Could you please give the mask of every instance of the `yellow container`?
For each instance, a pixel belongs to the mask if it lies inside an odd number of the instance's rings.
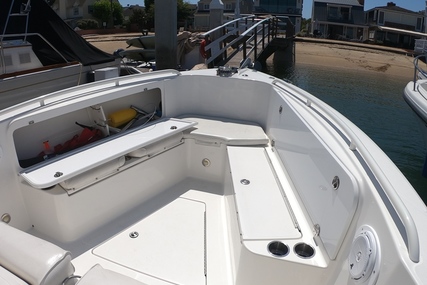
[[[124,109],[113,113],[108,116],[108,124],[113,127],[118,127],[123,125],[127,123],[133,119],[137,114],[137,113],[134,109],[130,108],[128,109]]]

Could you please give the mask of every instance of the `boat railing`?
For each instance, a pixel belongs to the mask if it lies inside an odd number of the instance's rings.
[[[248,36],[249,38],[248,40],[243,42],[243,48],[242,46],[243,54],[243,61],[253,53],[254,55],[254,62],[257,58],[258,54],[258,45],[261,44],[262,50],[266,47],[265,39],[267,36],[268,40],[267,44],[271,41],[272,35],[270,27],[272,18],[268,18],[260,21],[255,25],[240,35],[243,37]],[[247,47],[252,41],[254,43],[248,53]],[[261,38],[258,37],[261,36]]]
[[[427,62],[427,56],[426,54],[422,54],[415,57],[413,62],[414,64],[414,69],[413,90],[416,91],[416,83],[417,79],[427,79],[427,72],[419,66],[419,61],[424,62],[424,63]],[[420,59],[424,58],[424,61]]]
[[[217,66],[223,66],[236,54],[241,51],[243,52],[242,63],[253,54],[255,62],[258,55],[258,46],[261,45],[262,49],[274,38],[277,33],[277,19],[274,17],[258,18],[253,15],[252,15],[232,20],[205,33],[201,35],[207,42],[205,49],[207,56],[205,64],[210,67]],[[228,53],[231,47],[231,53]],[[250,47],[249,51],[246,49]]]
[[[17,13],[13,13],[12,11],[14,7],[14,0],[11,3],[4,27],[2,34],[3,36],[7,33],[6,32],[10,18],[13,17],[25,17],[25,30],[24,34],[26,34],[28,30],[29,13],[31,10],[31,0],[27,0],[27,4],[22,3],[20,7],[20,11]],[[26,37],[24,37],[24,42],[26,39]]]
[[[401,234],[406,243],[409,257],[413,262],[418,263],[420,260],[420,247],[417,229],[414,220],[385,173],[372,156],[367,148],[349,126],[338,116],[331,112],[328,106],[324,106],[319,99],[311,97],[310,98],[305,94],[297,93],[304,97],[305,101],[295,95],[290,93],[283,86],[285,82],[275,79],[272,84],[276,86],[286,93],[296,98],[312,108],[314,103],[317,109],[325,113],[334,121],[334,125],[330,122],[329,122],[335,129],[339,128],[340,135],[347,141],[348,141],[349,147],[352,151],[357,151],[368,166],[373,175],[370,175],[371,179],[377,179],[378,185],[387,196],[398,215],[404,228],[398,227]],[[287,88],[293,89],[294,87],[290,85],[286,85]],[[401,233],[403,229],[405,232]]]
[[[3,45],[3,38],[7,36],[6,33],[10,18],[13,17],[25,17],[25,32],[23,33],[24,43],[26,40],[26,36],[28,29],[28,27],[29,13],[31,9],[31,5],[30,4],[31,0],[28,0],[27,4],[21,4],[20,10],[19,13],[13,13],[12,11],[14,7],[14,0],[11,3],[9,10],[2,33],[0,40],[0,57],[1,57],[0,61],[2,68],[2,74],[6,73],[6,64]]]
[[[5,119],[9,119],[11,118],[10,114],[17,113],[13,118],[24,115],[41,107],[52,106],[63,103],[63,102],[73,100],[99,92],[104,89],[109,89],[109,88],[122,86],[133,83],[143,84],[151,81],[155,79],[159,81],[161,80],[172,79],[182,74],[178,70],[166,69],[164,70],[155,71],[147,73],[141,73],[107,79],[97,82],[97,81],[83,85],[76,86],[72,91],[68,90],[61,90],[35,98],[29,100],[12,106],[0,111],[0,122]],[[6,111],[6,116],[3,116],[3,111]],[[89,88],[90,91],[82,92]],[[24,111],[18,111],[19,110],[26,110]],[[92,86],[92,88],[88,87]]]
[[[250,15],[244,17],[235,19],[228,21],[222,25],[219,26],[207,32],[202,34],[202,37],[205,38],[210,35],[216,32],[221,31],[225,28],[236,27],[238,28],[239,27],[239,23],[244,22],[246,26],[249,22],[249,21],[253,22],[255,19],[255,15]]]

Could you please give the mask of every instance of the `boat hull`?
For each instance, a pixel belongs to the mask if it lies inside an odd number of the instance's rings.
[[[0,207],[3,219],[20,234],[41,238],[41,242],[70,250],[75,275],[84,275],[97,265],[145,284],[281,284],[285,281],[294,284],[350,285],[357,284],[423,284],[427,278],[425,217],[426,207],[405,177],[377,145],[350,121],[322,101],[293,85],[255,70],[222,69],[181,72],[166,70],[94,82],[42,96],[0,112],[0,176],[3,186],[0,191]],[[112,129],[108,118],[131,109],[141,116]],[[29,272],[35,261],[29,260],[4,269],[22,278],[21,272]],[[15,246],[7,258],[21,257],[32,250]],[[84,136],[85,142],[64,151],[65,146]],[[33,157],[43,158],[30,165],[22,163]],[[88,134],[103,134],[92,142]],[[58,271],[45,270],[48,277]]]
[[[94,81],[95,79],[95,74],[94,70],[100,70],[104,68],[115,68],[117,76],[120,68],[120,64],[118,60],[115,64],[107,63],[94,66],[83,66],[77,63],[70,64],[60,67],[46,68],[42,70],[34,72],[27,72],[17,75],[3,75],[0,81],[2,87],[0,91],[0,109],[3,109],[52,92]]]
[[[130,39],[126,40],[126,43],[129,45],[127,46],[132,46],[137,48],[150,49],[155,49],[155,36],[153,35],[149,35],[151,36],[143,36]]]
[[[419,80],[415,83],[410,81],[404,89],[403,97],[405,101],[412,110],[417,118],[417,122],[419,123],[421,133],[423,137],[424,144],[425,146],[424,151],[427,152],[427,93],[425,88],[426,84],[426,80]],[[427,178],[427,156],[422,171],[423,176]]]
[[[120,56],[126,58],[130,60],[139,61],[149,62],[155,59],[156,53],[155,49],[148,49],[138,48],[136,49],[129,49],[122,51],[119,52]]]

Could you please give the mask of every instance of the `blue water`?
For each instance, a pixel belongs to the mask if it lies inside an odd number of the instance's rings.
[[[384,73],[364,72],[341,68],[320,67],[315,65],[296,64],[290,67],[276,68],[269,67],[267,71],[279,78],[289,79],[294,84],[319,98],[337,110],[353,122],[377,143],[380,147],[392,160],[402,172],[417,191],[427,205],[427,178],[422,177],[421,172],[426,154],[425,146],[419,125],[415,116],[402,97],[403,90],[409,80],[385,75]]]

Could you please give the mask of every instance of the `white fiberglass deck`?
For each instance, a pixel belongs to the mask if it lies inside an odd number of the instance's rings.
[[[94,255],[120,265],[145,274],[159,277],[170,282],[180,284],[203,284],[205,280],[205,204],[194,200],[179,198],[165,206],[146,218],[124,231],[120,234],[93,249]]]
[[[263,148],[249,147],[234,147],[230,146],[227,148],[233,180],[233,186],[236,198],[236,205],[239,216],[243,240],[267,240],[296,239],[301,237],[301,233],[296,226],[296,221],[292,219],[291,212],[292,210],[287,207],[287,202],[283,191],[279,187],[275,177],[274,171],[266,158],[267,154]],[[288,192],[291,191],[290,186],[286,185]],[[257,209],[264,209],[258,212]]]
[[[79,256],[73,260],[76,270],[76,274],[84,274],[95,263],[99,263],[104,267],[133,277],[148,284],[231,284],[231,272],[230,268],[232,261],[230,253],[230,242],[227,224],[226,197],[217,193],[222,191],[222,185],[194,179],[186,179],[168,190],[178,193],[185,192],[177,198],[172,192],[151,202],[156,205],[163,204],[165,200],[170,202],[155,211],[106,241]],[[145,216],[145,209],[138,209],[133,215]],[[125,223],[127,219],[132,219],[132,215],[121,221]]]
[[[152,198],[147,207],[141,206],[118,223],[128,223],[134,218],[134,224],[99,245],[95,246],[73,260],[77,274],[84,274],[94,263],[135,278],[149,284],[233,284],[233,272],[238,270],[236,262],[240,254],[248,254],[253,257],[260,256],[274,260],[292,261],[296,264],[307,264],[325,267],[326,263],[320,249],[316,247],[318,254],[314,257],[307,259],[302,258],[291,251],[294,245],[303,242],[314,245],[308,224],[297,204],[291,210],[289,200],[296,201],[290,185],[284,179],[280,181],[271,161],[277,159],[272,152],[267,149],[268,141],[265,134],[259,126],[242,124],[239,132],[236,123],[197,118],[184,120],[202,122],[184,134],[185,140],[184,144],[164,154],[181,153],[186,147],[190,161],[169,161],[175,165],[192,163],[193,158],[198,162],[192,166],[198,169],[193,175],[199,178],[188,177],[164,190],[162,194]],[[289,253],[282,257],[273,255],[268,249],[268,244],[279,239],[289,246]],[[219,183],[198,179],[204,176],[211,177],[210,171],[223,173],[225,181]],[[206,130],[215,125],[216,133],[207,134]],[[107,226],[105,231],[115,231],[112,224]],[[224,142],[238,145],[227,147]],[[145,191],[146,185],[141,185],[141,191]],[[209,163],[202,164],[202,160],[208,159]],[[298,224],[294,210],[300,219]],[[249,183],[241,183],[246,179]],[[303,238],[302,230],[306,233]]]

